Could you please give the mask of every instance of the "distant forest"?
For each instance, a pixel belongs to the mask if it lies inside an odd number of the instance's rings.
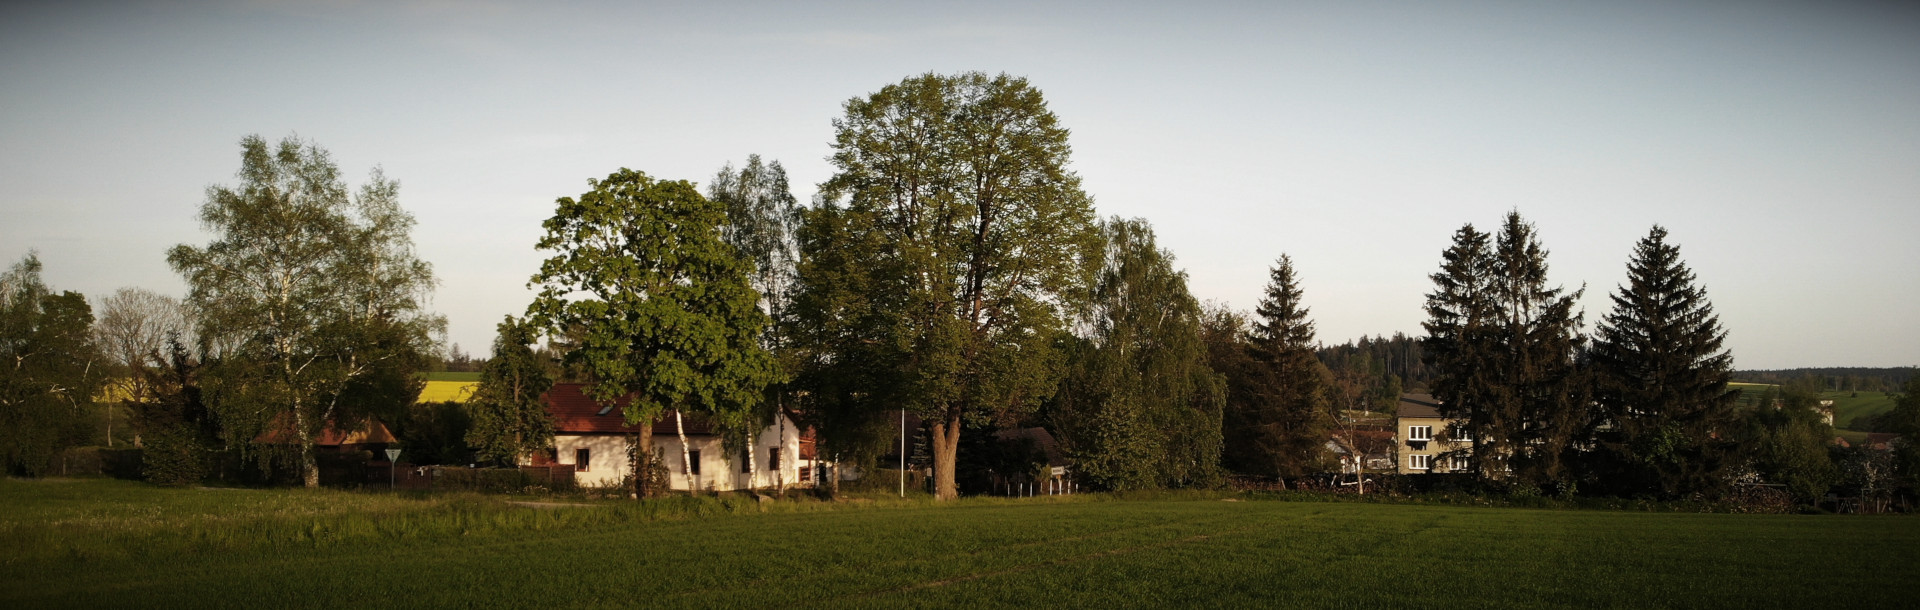
[[[1737,382],[1779,384],[1803,383],[1817,381],[1825,390],[1842,391],[1896,392],[1919,370],[1913,367],[1871,368],[1865,367],[1836,367],[1832,368],[1802,368],[1775,370],[1745,370],[1732,372],[1732,380]]]

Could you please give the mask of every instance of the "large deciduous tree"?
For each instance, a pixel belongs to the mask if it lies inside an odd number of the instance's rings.
[[[1247,474],[1292,478],[1324,468],[1324,445],[1329,438],[1328,397],[1321,366],[1314,353],[1314,328],[1290,256],[1282,255],[1270,271],[1270,280],[1242,344],[1242,353],[1228,366],[1230,394],[1225,413],[1226,450],[1223,459],[1230,469]]]
[[[636,496],[653,495],[645,468],[652,458],[651,427],[665,411],[706,413],[724,421],[756,406],[776,373],[772,357],[758,341],[767,321],[748,278],[748,269],[737,252],[720,238],[727,211],[720,204],[701,196],[690,182],[656,180],[643,173],[623,168],[601,180],[589,180],[590,190],[577,198],[561,197],[537,247],[554,252],[530,282],[541,290],[528,312],[530,322],[552,334],[566,333],[579,341],[566,357],[582,365],[590,379],[589,393],[595,400],[608,404],[631,394],[623,416],[638,432],[634,482]]]
[[[835,121],[834,176],[821,186],[827,199],[847,198],[849,232],[883,234],[876,267],[889,273],[874,288],[892,292],[901,307],[889,313],[896,321],[885,326],[884,340],[901,348],[901,387],[902,405],[931,420],[936,495],[944,500],[956,497],[955,465],[963,423],[1029,412],[1055,391],[1063,360],[1055,344],[1086,280],[1082,268],[1096,248],[1091,205],[1069,163],[1068,135],[1037,90],[1023,78],[968,73],[952,76],[925,73],[845,103],[845,115]]]
[[[0,276],[0,468],[8,474],[35,476],[45,474],[58,450],[84,442],[90,437],[91,407],[102,382],[103,359],[90,331],[94,318],[84,296],[72,291],[53,293],[40,278],[42,266],[36,254],[30,253]]]
[[[487,462],[511,464],[532,452],[552,447],[554,424],[542,396],[554,385],[548,365],[532,347],[537,335],[529,326],[509,317],[499,324],[490,357],[482,369],[478,386],[467,404],[472,423],[465,434],[465,443],[474,449],[477,458]]]
[[[185,307],[177,299],[140,288],[121,288],[101,301],[100,314],[94,329],[95,338],[108,361],[115,366],[121,389],[117,400],[105,402],[107,445],[114,445],[115,407],[130,407],[153,392],[144,385],[165,378],[150,373],[170,366],[170,342],[176,341],[184,345],[192,345],[191,320]]]
[[[1636,246],[1628,266],[1628,283],[1611,295],[1613,309],[1601,320],[1591,355],[1595,371],[1595,399],[1610,426],[1602,426],[1606,465],[1599,478],[1621,493],[1657,493],[1670,497],[1718,491],[1731,469],[1740,465],[1735,440],[1739,416],[1735,404],[1739,393],[1728,389],[1733,356],[1722,348],[1726,335],[1694,274],[1679,257],[1679,247],[1666,241],[1667,231],[1657,225]]]
[[[398,185],[376,168],[369,182],[352,195],[329,154],[319,146],[289,137],[273,147],[256,135],[243,139],[240,185],[210,187],[199,220],[216,238],[204,247],[178,245],[168,253],[169,262],[187,281],[199,339],[209,359],[205,374],[209,400],[232,444],[246,444],[263,432],[296,446],[292,456],[305,486],[318,486],[319,476],[312,445],[319,432],[329,425],[353,425],[371,413],[397,414],[416,398],[421,385],[415,378],[433,347],[431,336],[445,321],[423,307],[435,283],[430,265],[415,256],[410,233],[415,221],[398,203]]]

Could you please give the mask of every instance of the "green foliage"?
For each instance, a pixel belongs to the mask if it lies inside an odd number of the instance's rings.
[[[53,293],[40,279],[41,264],[35,254],[30,253],[0,276],[0,469],[10,475],[38,476],[46,472],[55,454],[65,448],[88,443],[92,435],[93,399],[100,391],[105,362],[91,334],[92,310],[82,295],[72,292]]]
[[[465,444],[473,449],[476,460],[509,466],[531,452],[552,447],[554,425],[542,396],[554,384],[546,363],[532,350],[535,330],[510,318],[499,323],[491,354],[480,374],[479,384],[466,407],[470,420],[464,436]]]
[[[837,462],[864,469],[873,466],[875,458],[888,452],[902,395],[906,388],[906,348],[892,339],[906,297],[893,283],[904,274],[882,254],[887,246],[886,235],[871,229],[875,214],[846,209],[829,203],[802,212],[804,220],[796,234],[800,253],[797,285],[780,332],[789,339],[781,357],[794,377],[793,390],[804,397],[799,422],[816,430],[820,453]]]
[[[554,252],[531,281],[541,292],[528,309],[529,323],[554,335],[567,334],[578,341],[565,357],[583,366],[591,378],[589,395],[605,404],[631,394],[623,413],[628,422],[644,430],[669,409],[706,413],[722,422],[740,419],[759,404],[766,386],[777,378],[774,361],[759,339],[769,319],[757,306],[761,296],[750,286],[747,267],[735,249],[721,240],[720,228],[726,221],[724,206],[701,196],[688,181],[658,181],[642,173],[624,168],[600,180],[589,180],[591,190],[577,198],[561,197],[537,247]],[[650,453],[650,435],[640,434],[642,452]]]
[[[1106,247],[1084,325],[1091,329],[1091,338],[1073,343],[1066,380],[1049,410],[1055,433],[1073,456],[1076,474],[1097,488],[1123,490],[1168,487],[1211,487],[1220,483],[1221,424],[1226,382],[1207,363],[1207,349],[1200,336],[1201,309],[1186,287],[1186,274],[1173,268],[1173,255],[1157,246],[1151,228],[1144,220],[1115,219],[1101,225]]]
[[[1747,426],[1747,440],[1752,446],[1752,467],[1767,482],[1785,486],[1798,502],[1808,504],[1817,503],[1839,479],[1840,474],[1830,455],[1829,447],[1834,436],[1832,430],[1814,408],[1817,404],[1817,393],[1801,388],[1787,387],[1777,408],[1761,408],[1750,413]]]
[[[351,422],[370,414],[392,419],[413,402],[421,387],[417,377],[433,348],[431,334],[445,323],[423,308],[435,282],[430,265],[415,256],[410,235],[415,220],[397,202],[398,185],[376,169],[368,183],[351,195],[330,155],[316,145],[288,137],[273,149],[257,135],[243,138],[239,186],[210,186],[199,219],[216,237],[204,247],[178,245],[168,253],[169,264],[186,279],[202,352],[206,355],[208,400],[230,445],[245,445],[265,431],[290,438],[293,450],[259,455],[295,457],[305,485],[319,484],[312,441],[330,422]]]
[[[885,322],[868,326],[896,358],[866,364],[891,369],[889,386],[854,391],[889,395],[933,422],[936,485],[942,498],[955,497],[954,462],[963,420],[1010,419],[1032,411],[1054,392],[1064,361],[1057,347],[1066,316],[1077,310],[1097,244],[1090,201],[1069,169],[1068,132],[1048,109],[1040,92],[1021,78],[969,73],[953,76],[930,74],[912,77],[845,104],[845,115],[835,121],[834,176],[821,186],[826,208],[845,198],[848,211],[837,219],[849,242],[866,245],[847,261],[867,266],[862,272],[832,271],[820,283],[861,282],[891,308],[875,311]],[[816,361],[842,359],[825,346],[814,350]],[[805,272],[821,266],[802,263],[802,285],[818,282]]]
[[[1573,479],[1569,460],[1592,427],[1588,380],[1574,360],[1586,341],[1580,333],[1581,317],[1573,308],[1584,289],[1570,292],[1547,284],[1546,249],[1539,243],[1535,227],[1510,211],[1496,237],[1478,231],[1469,224],[1456,231],[1452,245],[1443,254],[1441,270],[1431,276],[1436,290],[1428,294],[1425,351],[1436,376],[1430,384],[1444,416],[1463,420],[1474,438],[1470,456],[1474,469],[1483,476],[1516,476],[1535,485],[1569,485]]]
[[[1264,476],[1295,477],[1326,469],[1325,445],[1330,427],[1328,386],[1313,350],[1314,330],[1290,257],[1282,254],[1270,272],[1270,279],[1251,328],[1236,345],[1216,352],[1215,366],[1227,376],[1229,392],[1224,414],[1225,446],[1223,461],[1227,467],[1240,473]]]
[[[1605,413],[1606,431],[1600,438],[1604,462],[1595,481],[1621,494],[1654,493],[1673,498],[1697,493],[1716,494],[1723,490],[1744,452],[1736,442],[1739,414],[1734,405],[1740,393],[1727,389],[1733,357],[1722,348],[1726,334],[1692,273],[1680,259],[1678,247],[1666,242],[1666,229],[1656,226],[1637,245],[1628,266],[1629,283],[1612,294],[1613,308],[1600,324],[1591,357],[1595,368],[1595,401]]]
[[[750,155],[745,165],[735,172],[731,163],[720,170],[709,185],[709,198],[725,207],[727,222],[721,226],[721,237],[741,256],[754,289],[761,295],[761,306],[772,321],[761,334],[761,344],[775,356],[779,371],[758,408],[729,412],[730,417],[713,420],[721,429],[727,455],[734,456],[753,446],[761,431],[788,413],[789,376],[796,367],[784,333],[790,313],[798,252],[796,238],[802,210],[792,194],[784,168],[778,161],[763,164],[758,155]]]
[[[1894,442],[1894,456],[1893,471],[1898,483],[1911,489],[1920,490],[1920,374],[1910,377],[1903,388],[1903,393],[1896,402],[1896,406],[1885,416],[1883,426],[1889,431],[1901,435]]]

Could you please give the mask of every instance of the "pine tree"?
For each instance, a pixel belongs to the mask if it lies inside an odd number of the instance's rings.
[[[1678,247],[1667,242],[1667,230],[1657,225],[1637,245],[1628,266],[1628,283],[1612,294],[1613,309],[1600,323],[1592,355],[1596,373],[1595,397],[1611,427],[1603,439],[1611,475],[1603,479],[1620,483],[1619,493],[1657,492],[1669,496],[1714,490],[1734,461],[1733,428],[1738,422],[1737,392],[1727,389],[1733,357],[1722,348],[1726,334],[1692,271],[1680,259]]]
[[[1452,245],[1443,253],[1441,271],[1430,276],[1437,288],[1426,296],[1429,320],[1422,325],[1429,335],[1421,343],[1423,362],[1436,372],[1429,383],[1434,397],[1440,402],[1439,410],[1446,418],[1462,421],[1471,432],[1472,448],[1468,456],[1478,473],[1488,475],[1493,462],[1477,459],[1482,455],[1504,455],[1508,450],[1505,437],[1493,433],[1499,427],[1490,408],[1492,357],[1497,347],[1491,290],[1493,262],[1489,235],[1468,224],[1455,231]]]
[[[1231,376],[1229,404],[1225,415],[1226,461],[1235,469],[1248,474],[1287,477],[1313,472],[1321,467],[1329,423],[1325,415],[1326,389],[1313,348],[1314,326],[1308,316],[1290,257],[1283,254],[1272,268],[1266,294],[1256,311],[1256,321],[1246,337],[1245,357]]]

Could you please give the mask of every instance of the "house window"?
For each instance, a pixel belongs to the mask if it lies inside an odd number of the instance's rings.
[[[1450,463],[1449,470],[1456,472],[1464,472],[1470,469],[1469,459],[1464,455],[1455,455],[1450,458]]]
[[[769,470],[778,472],[780,468],[780,455],[781,449],[777,447],[770,448]]]
[[[750,449],[742,449],[740,456],[740,472],[744,474],[753,472],[751,462],[752,458]]]
[[[1423,442],[1432,440],[1432,426],[1408,426],[1408,441],[1413,442]]]
[[[1457,425],[1452,427],[1451,435],[1453,440],[1459,442],[1472,442],[1472,435],[1470,429],[1463,425]]]
[[[575,462],[577,471],[581,472],[585,472],[589,470],[590,462],[590,449],[586,448],[581,448],[576,450]]]
[[[701,475],[701,452],[698,450],[689,450],[686,457],[689,461],[688,468],[691,474],[696,475]]]
[[[1409,470],[1429,470],[1431,467],[1431,455],[1414,454],[1409,456]]]

